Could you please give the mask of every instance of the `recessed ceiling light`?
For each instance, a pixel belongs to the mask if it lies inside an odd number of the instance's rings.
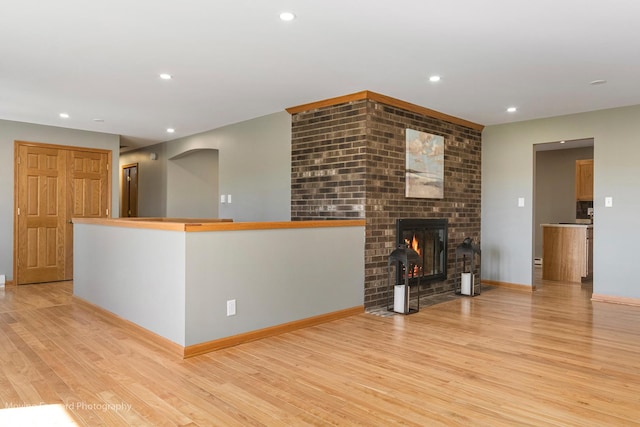
[[[517,108],[515,107],[508,107],[506,111],[510,113],[513,113],[517,111]]]
[[[174,133],[175,131],[175,129],[173,128],[168,128],[165,130],[169,133]]]
[[[281,20],[286,21],[290,21],[294,20],[296,16],[291,12],[283,12],[279,15]]]
[[[60,113],[59,116],[61,118],[65,118],[63,119],[69,118],[69,114],[65,113]]]
[[[607,83],[607,81],[602,79],[596,79],[598,80],[594,80],[589,83],[591,85],[601,85]]]
[[[438,75],[433,75],[429,77],[430,82],[439,82],[441,79],[442,78]]]
[[[171,75],[167,73],[162,73],[161,75],[160,73],[160,78],[164,80],[170,80],[172,79],[172,75]]]

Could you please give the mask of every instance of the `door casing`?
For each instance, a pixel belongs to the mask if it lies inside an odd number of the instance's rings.
[[[138,163],[133,163],[122,166],[122,186],[121,193],[122,197],[121,204],[121,210],[120,217],[138,217]]]

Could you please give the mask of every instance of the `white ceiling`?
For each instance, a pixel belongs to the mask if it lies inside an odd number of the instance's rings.
[[[504,0],[408,0],[382,1],[360,0],[19,0],[0,0],[0,119],[5,119],[119,134],[130,148],[177,138],[283,110],[288,107],[365,90],[377,92],[481,124],[487,125],[629,105],[640,104],[640,24],[640,0],[546,0],[526,1]],[[296,13],[298,19],[284,23],[277,15],[286,10]],[[434,73],[443,76],[438,84],[429,83],[428,77]],[[162,81],[158,76],[162,71],[175,76],[171,81]],[[588,85],[595,79],[606,79],[606,85]],[[517,113],[505,113],[508,106],[517,106]],[[177,129],[174,135],[165,133],[168,126]],[[69,119],[60,119],[60,112],[68,112]]]

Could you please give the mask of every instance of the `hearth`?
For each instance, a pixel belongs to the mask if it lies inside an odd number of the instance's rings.
[[[397,283],[404,283],[404,275],[408,273],[410,286],[419,283],[426,283],[447,280],[447,251],[448,219],[442,219],[405,218],[397,220],[396,227],[396,233],[397,245],[406,244],[418,253],[422,261],[422,266],[415,266],[408,272],[399,264],[396,270]]]

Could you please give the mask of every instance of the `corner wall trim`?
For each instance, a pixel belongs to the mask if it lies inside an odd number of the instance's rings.
[[[625,305],[636,306],[640,306],[640,299],[638,298],[626,297],[597,294],[593,293],[591,299],[592,301],[609,303]]]
[[[293,331],[304,328],[359,314],[364,312],[364,305],[354,307],[307,318],[244,333],[207,342],[192,345],[185,347],[183,357],[188,358],[199,355],[248,342]]]
[[[137,335],[138,336],[133,338],[141,338],[152,343],[161,348],[174,355],[178,355],[183,358],[184,351],[184,347],[147,329],[121,317],[116,314],[105,309],[79,297],[73,295],[73,301],[85,306],[95,313],[107,318],[121,327]]]
[[[513,290],[521,292],[525,292],[530,293],[535,291],[536,289],[535,285],[530,286],[528,285],[518,284],[491,280],[481,279],[481,283],[494,286],[507,288]]]

